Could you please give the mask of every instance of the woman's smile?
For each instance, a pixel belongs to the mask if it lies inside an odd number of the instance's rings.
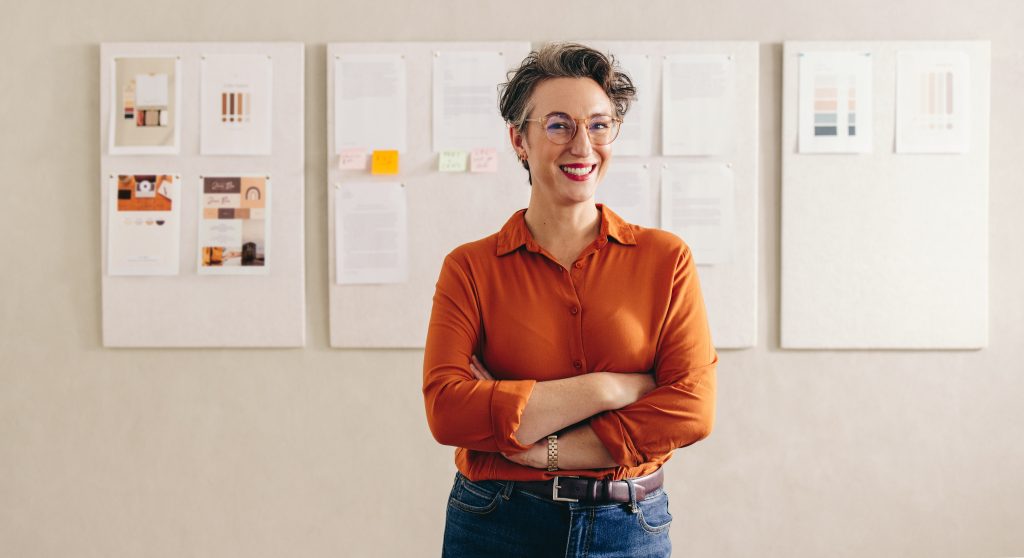
[[[585,163],[571,163],[573,164],[559,165],[559,167],[563,174],[570,179],[576,181],[586,181],[594,177],[599,164],[594,163],[587,164]]]

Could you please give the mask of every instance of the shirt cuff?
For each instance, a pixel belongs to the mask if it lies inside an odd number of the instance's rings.
[[[536,380],[518,380],[512,381],[502,380],[496,381],[492,391],[490,407],[492,434],[499,452],[508,453],[518,453],[528,450],[531,446],[522,444],[514,437],[520,425],[522,414],[536,384]]]

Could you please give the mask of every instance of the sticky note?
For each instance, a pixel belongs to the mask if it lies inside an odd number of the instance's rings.
[[[371,174],[376,175],[396,175],[399,171],[399,152],[396,150],[376,150],[372,152]]]
[[[474,173],[493,173],[497,172],[497,150],[494,148],[480,148],[478,149],[473,149],[470,154],[470,171]]]
[[[349,148],[341,150],[339,154],[339,159],[338,166],[339,170],[366,170],[366,164],[367,154],[365,148]]]
[[[467,155],[465,151],[457,150],[445,150],[440,152],[439,157],[438,170],[442,172],[465,172],[467,169]]]

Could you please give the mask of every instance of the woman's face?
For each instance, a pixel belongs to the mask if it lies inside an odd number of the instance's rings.
[[[597,185],[605,174],[611,155],[611,145],[592,145],[583,122],[577,120],[577,134],[568,144],[558,145],[548,139],[543,123],[535,121],[528,122],[523,134],[514,127],[509,128],[512,145],[520,155],[526,155],[531,174],[534,196],[540,196],[540,201],[562,206],[592,201]],[[602,88],[591,78],[562,78],[547,79],[536,86],[531,97],[529,119],[541,119],[552,113],[563,113],[577,119],[589,118],[596,115],[616,116],[611,101]]]

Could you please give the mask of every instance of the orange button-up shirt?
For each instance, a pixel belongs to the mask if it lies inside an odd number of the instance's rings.
[[[713,425],[717,355],[711,341],[695,264],[688,246],[674,234],[629,224],[600,204],[601,221],[598,235],[567,270],[538,244],[527,228],[524,209],[515,213],[498,233],[457,248],[445,258],[436,287],[425,349],[423,387],[427,418],[432,433],[440,443],[456,447],[456,467],[471,480],[544,480],[557,473],[515,464],[500,454],[528,450],[514,437],[535,382],[560,379],[597,371],[633,373],[647,370],[654,373],[657,387],[630,406],[592,416],[588,423],[620,467],[604,469],[561,470],[556,474],[618,480],[650,474],[670,458],[672,451],[707,437]],[[470,356],[476,353],[496,380],[478,381],[469,369]]]

